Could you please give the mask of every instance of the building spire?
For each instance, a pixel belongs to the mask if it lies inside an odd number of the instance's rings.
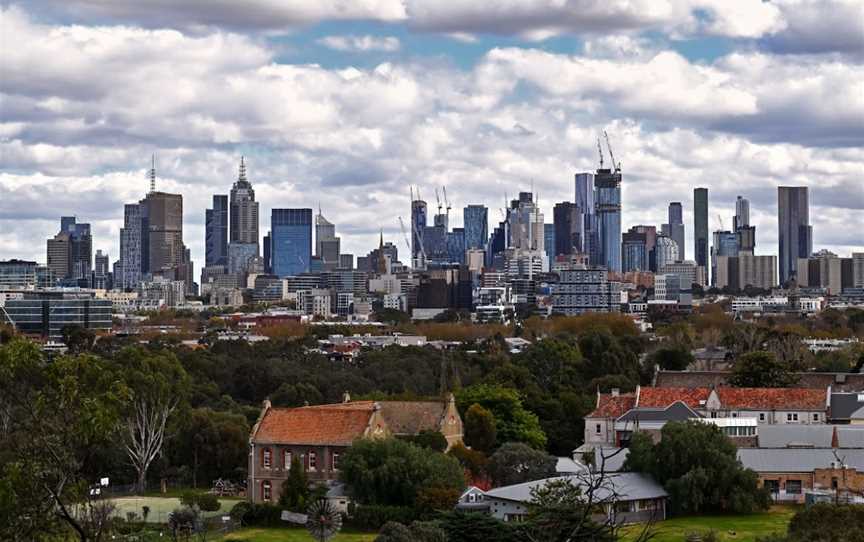
[[[151,157],[151,168],[149,173],[150,187],[150,191],[151,193],[156,191],[156,177],[155,156],[154,152]]]
[[[239,170],[239,174],[238,181],[241,182],[246,182],[247,180],[246,174],[245,157],[241,155],[241,160]]]

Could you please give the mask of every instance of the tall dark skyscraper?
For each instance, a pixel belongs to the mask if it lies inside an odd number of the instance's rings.
[[[485,249],[488,236],[488,210],[486,206],[480,205],[469,205],[463,208],[463,222],[465,233],[465,243],[466,249]]]
[[[597,223],[595,209],[594,174],[590,173],[579,173],[574,176],[575,182],[575,197],[574,202],[582,216],[581,241],[579,251],[583,253],[588,254],[590,258],[596,258],[599,250],[598,246],[599,240],[597,236]],[[597,263],[592,259],[590,259],[592,264]]]
[[[551,261],[555,256],[562,255],[570,255],[576,253],[581,252],[582,241],[581,237],[582,231],[582,214],[579,208],[575,203],[567,202],[562,202],[555,205],[553,209],[553,220],[555,236],[554,251],[547,254]]]
[[[696,188],[694,191],[694,244],[695,260],[697,265],[703,268],[707,278],[709,247],[708,214],[708,188]]]
[[[255,194],[251,184],[247,179],[245,162],[245,158],[241,157],[238,179],[234,184],[230,192],[230,231],[229,242],[234,243],[252,244],[259,245],[259,204],[255,200]]]
[[[228,257],[228,223],[229,219],[228,202],[228,196],[224,195],[213,195],[213,208],[205,211],[205,265],[209,267],[219,265],[227,265]]]
[[[595,206],[597,217],[599,240],[599,264],[604,266],[610,271],[621,272],[621,189],[622,175],[619,168],[614,170],[600,168],[595,173]]]
[[[812,252],[812,228],[809,224],[809,199],[807,187],[788,187],[780,186],[778,190],[778,216],[779,230],[778,234],[779,254],[779,277],[781,285],[798,276],[798,258],[808,258]]]
[[[281,277],[298,275],[310,271],[312,252],[312,209],[305,208],[295,209],[273,209],[271,214],[270,251],[272,273]]]
[[[319,212],[315,218],[315,254],[321,261],[324,270],[334,270],[339,267],[340,245],[341,241],[335,232],[335,225],[326,219],[319,208]]]
[[[425,262],[422,257],[424,240],[423,236],[428,223],[427,220],[427,206],[426,201],[420,200],[418,195],[418,199],[412,199],[411,206],[411,233],[412,255],[412,267],[421,268],[425,266]]]
[[[668,209],[668,223],[663,225],[662,229],[663,233],[674,241],[678,247],[678,259],[682,261],[686,259],[685,252],[685,227],[683,221],[683,211],[681,202],[670,202]]]

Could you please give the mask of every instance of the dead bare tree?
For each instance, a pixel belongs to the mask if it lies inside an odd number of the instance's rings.
[[[161,454],[166,426],[168,418],[177,406],[178,400],[162,397],[142,397],[135,400],[132,413],[127,423],[127,441],[125,448],[130,461],[138,474],[137,485],[138,491],[142,493],[146,490],[146,477],[148,469],[154,460]]]

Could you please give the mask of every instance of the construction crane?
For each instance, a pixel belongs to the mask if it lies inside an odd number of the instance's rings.
[[[598,136],[597,141],[597,148],[599,153],[600,165],[600,169],[603,169],[604,162],[604,158],[600,139]]]
[[[404,224],[403,218],[400,215],[398,218],[403,236],[407,246],[410,255],[411,251],[412,253],[412,248],[410,240],[410,236],[408,235],[407,230]]]
[[[616,172],[620,172],[621,168],[620,163],[616,163],[611,146],[607,132],[604,129],[603,133],[606,141],[607,147],[613,167]]]
[[[719,212],[717,215],[717,220],[719,225],[719,229],[720,231],[724,231],[724,225],[722,216]]]
[[[446,186],[442,188],[443,196],[446,208],[446,215],[447,223],[449,226],[449,213],[451,209],[451,205],[447,197],[446,190]]]
[[[438,213],[436,214],[441,215],[442,206],[441,201],[439,196],[439,192],[437,188],[435,188],[435,194],[437,205]]]

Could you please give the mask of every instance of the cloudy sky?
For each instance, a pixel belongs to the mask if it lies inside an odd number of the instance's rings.
[[[60,215],[73,214],[94,225],[94,245],[117,257],[123,204],[144,196],[151,153],[157,153],[158,188],[184,194],[185,240],[198,266],[203,264],[204,212],[213,193],[228,193],[243,154],[262,209],[262,236],[273,207],[319,207],[337,226],[345,251],[363,255],[376,244],[379,228],[404,251],[398,217],[409,215],[409,184],[434,203],[434,188],[445,186],[455,210],[469,203],[485,203],[496,223],[506,197],[534,186],[549,222],[554,202],[573,199],[573,173],[597,168],[596,138],[605,129],[623,169],[624,226],[663,223],[669,200],[684,202],[688,257],[692,257],[692,188],[709,187],[711,228],[731,224],[735,195],[749,197],[759,253],[776,253],[776,186],[809,185],[815,246],[845,255],[864,250],[864,11],[863,1],[759,0],[327,0],[46,0],[0,1],[0,256],[45,260],[45,239],[58,231]],[[461,211],[450,221],[461,226]]]

